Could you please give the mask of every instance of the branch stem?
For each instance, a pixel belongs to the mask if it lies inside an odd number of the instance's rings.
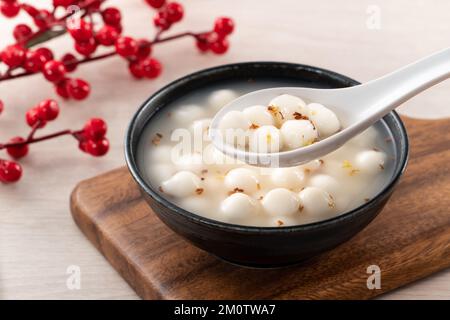
[[[66,135],[71,135],[75,137],[79,134],[83,132],[83,130],[79,130],[75,131],[69,129],[60,131],[50,134],[35,138],[31,135],[31,133],[35,133],[32,131],[34,130],[34,126],[28,138],[25,141],[12,143],[0,144],[0,150],[3,149],[10,147],[18,147],[43,141],[47,140]]]
[[[185,37],[194,37],[194,39],[205,32],[193,33],[195,32],[184,32],[163,38],[157,39],[152,42],[150,42],[146,45],[150,46],[154,45]],[[78,61],[72,63],[78,65],[79,65],[111,57],[117,54],[115,51],[112,51],[107,53],[92,57],[87,57]],[[2,77],[0,77],[0,82],[20,78],[38,73],[26,72],[14,74],[6,74]]]

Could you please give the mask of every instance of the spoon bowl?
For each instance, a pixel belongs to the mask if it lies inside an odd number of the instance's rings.
[[[242,96],[225,105],[213,118],[209,131],[210,137],[214,146],[228,156],[253,165],[268,167],[286,167],[300,165],[325,155],[339,148],[349,140],[366,129],[407,100],[437,83],[447,79],[450,75],[450,49],[445,49],[382,77],[357,86],[339,89],[320,89],[296,87],[288,87],[272,88],[255,91]],[[263,105],[277,96],[283,94],[289,94],[306,100],[320,103],[331,109],[338,117],[341,123],[341,130],[334,134],[311,145],[287,151],[270,153],[259,153],[237,148],[233,145],[226,143],[219,125],[224,115],[231,111],[241,111],[247,107],[255,105]]]
[[[349,130],[352,123],[358,121],[359,113],[354,112],[356,108],[354,104],[350,104],[345,100],[349,94],[348,91],[355,87],[339,89],[320,89],[296,87],[279,87],[259,90],[241,96],[225,106],[216,114],[211,123],[210,136],[215,147],[227,155],[253,165],[264,166],[275,166],[288,167],[303,164],[318,158],[331,152],[343,145],[348,140],[359,133],[363,131],[377,120],[364,126],[354,127]],[[348,130],[342,130],[331,136],[308,146],[288,151],[273,153],[258,153],[236,148],[232,145],[225,143],[220,129],[219,124],[224,115],[231,111],[241,111],[245,108],[254,105],[260,105],[282,94],[287,94],[300,97],[303,99],[311,101],[319,101],[340,116],[341,125]],[[342,100],[342,103],[336,103]]]

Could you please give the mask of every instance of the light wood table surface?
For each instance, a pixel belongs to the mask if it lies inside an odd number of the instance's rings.
[[[229,15],[237,21],[237,31],[231,39],[232,48],[225,56],[201,55],[196,52],[192,39],[185,39],[164,44],[154,48],[154,55],[164,63],[164,74],[155,81],[135,81],[129,76],[125,62],[117,57],[82,66],[76,73],[90,82],[94,90],[89,100],[76,103],[63,103],[61,118],[47,127],[45,131],[81,126],[88,117],[95,116],[105,117],[110,128],[111,151],[104,159],[95,159],[79,152],[75,142],[68,138],[51,141],[33,146],[31,154],[22,163],[25,171],[23,179],[16,185],[0,185],[0,299],[54,298],[73,299],[137,299],[136,295],[96,249],[85,239],[72,220],[69,209],[69,194],[78,181],[123,165],[123,135],[129,119],[144,99],[163,85],[179,77],[200,69],[225,63],[256,60],[277,60],[315,65],[342,73],[360,81],[367,81],[449,45],[450,41],[450,2],[446,0],[425,1],[421,0],[327,0],[304,1],[296,0],[267,1],[249,0],[180,0],[186,7],[186,19],[170,33],[188,29],[200,31],[211,25],[216,16]],[[7,109],[0,117],[0,142],[14,135],[24,135],[28,130],[22,118],[26,110],[44,98],[55,96],[51,87],[40,75],[0,84],[0,98],[4,100]],[[400,108],[400,112],[413,117],[434,118],[450,116],[450,84],[445,82],[414,98]],[[450,299],[450,269],[382,296],[386,299]],[[141,0],[109,1],[123,10],[125,33],[136,36],[152,36],[154,31],[151,22],[152,12]],[[79,266],[81,271],[81,290],[69,290],[66,285],[68,266]],[[0,48],[11,42],[10,31],[17,22],[0,17]],[[67,36],[50,42],[50,46],[61,53],[71,44]],[[380,25],[376,25],[378,14]],[[48,0],[39,1],[48,4]]]

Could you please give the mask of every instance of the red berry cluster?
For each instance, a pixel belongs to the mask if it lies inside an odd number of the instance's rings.
[[[233,32],[234,28],[234,24],[233,20],[227,17],[223,17],[216,19],[213,31],[206,33],[198,35],[196,44],[198,49],[203,52],[211,51],[216,54],[223,54],[227,51],[229,47],[229,43],[227,37]]]
[[[23,3],[21,3],[17,0],[0,0],[0,11],[4,16],[8,18],[12,18],[18,15],[21,10],[25,11],[32,19],[34,24],[41,30],[50,28],[50,25],[56,22],[54,15],[50,11],[43,9],[38,9],[31,5]],[[31,34],[28,26],[22,28],[25,32]],[[81,1],[71,1],[75,3]]]
[[[66,27],[74,42],[74,48],[81,56],[88,57],[95,53],[95,52],[99,46],[113,46],[118,38],[122,31],[121,18],[121,13],[116,7],[109,7],[97,12],[102,16],[103,26],[94,26],[92,22],[88,22],[86,18],[76,19],[68,19],[66,23]]]
[[[105,155],[109,149],[109,142],[106,137],[107,129],[107,125],[105,121],[99,118],[93,118],[87,121],[82,129],[76,131],[68,130],[64,130],[37,138],[34,136],[37,130],[44,127],[47,123],[54,120],[58,117],[60,109],[57,102],[51,99],[46,99],[34,107],[28,110],[25,117],[27,124],[31,127],[31,131],[27,138],[17,136],[12,138],[5,144],[0,144],[0,150],[5,148],[9,156],[16,160],[24,157],[28,154],[30,144],[55,138],[66,135],[70,135],[78,141],[79,148],[84,152],[96,157]],[[0,159],[0,182],[5,183],[10,183],[18,181],[22,175],[22,169],[19,163],[13,160],[8,160]]]
[[[183,17],[184,13],[184,9],[182,5],[177,2],[167,2],[164,0],[145,0],[149,5],[158,10],[154,17],[153,21],[155,26],[163,30],[167,30],[175,23],[179,22]]]
[[[13,32],[15,42],[0,51],[0,60],[7,68],[6,72],[0,74],[0,82],[31,75],[40,74],[54,86],[56,94],[65,99],[83,100],[89,96],[91,89],[87,81],[69,75],[81,65],[90,62],[115,56],[119,56],[127,61],[129,72],[136,78],[154,79],[162,73],[162,64],[153,55],[153,49],[155,45],[185,37],[195,38],[198,49],[203,52],[210,51],[216,54],[223,54],[228,50],[229,44],[227,38],[233,31],[235,23],[229,18],[222,17],[216,20],[212,31],[195,33],[188,31],[164,37],[163,35],[172,25],[181,21],[184,16],[184,7],[178,2],[162,0],[144,0],[148,5],[156,10],[153,23],[158,30],[152,39],[138,39],[122,34],[122,12],[114,7],[104,7],[106,0],[53,0],[52,10],[41,9],[20,0],[0,0],[0,13],[7,18],[12,18],[18,15],[21,11],[30,16],[32,23],[28,24],[21,23],[15,26]],[[8,142],[0,145],[0,150],[5,149],[12,158],[18,159],[28,155],[30,144],[64,135],[71,135],[78,141],[80,150],[94,156],[101,156],[107,153],[110,144],[105,136],[107,126],[103,120],[94,118],[88,121],[81,131],[65,130],[37,138],[34,137],[35,132],[57,118],[60,110],[57,102],[48,98],[26,112],[26,121],[32,130],[27,138],[15,137]],[[56,57],[55,53],[40,44],[65,33],[69,34],[73,41],[74,52],[68,52]],[[20,179],[22,172],[20,165],[14,161],[0,159],[0,182],[13,182]],[[95,54],[100,46],[112,48],[108,53]],[[76,18],[72,7],[77,5],[79,14]],[[0,115],[4,110],[4,104],[0,99]]]
[[[93,156],[99,157],[104,155],[108,152],[109,148],[109,141],[105,136],[107,132],[107,125],[105,121],[99,118],[93,118],[87,121],[81,133],[77,137],[79,140],[79,149]]]
[[[19,13],[21,8],[19,4],[16,0],[1,0],[0,3],[0,10],[3,15],[10,18],[17,16]]]
[[[11,73],[16,69],[24,69],[25,75],[41,72],[46,80],[54,84],[56,93],[62,98],[80,100],[87,98],[90,92],[90,84],[82,79],[72,79],[67,75],[76,69],[79,64],[115,55],[119,55],[128,61],[128,67],[131,74],[138,79],[145,78],[152,79],[157,77],[161,74],[162,66],[158,59],[151,57],[152,45],[167,41],[160,38],[161,33],[167,30],[175,23],[181,21],[184,15],[184,7],[177,2],[168,2],[164,0],[145,0],[149,5],[157,11],[153,20],[154,24],[159,30],[154,40],[137,39],[127,36],[122,36],[122,14],[116,7],[100,8],[106,0],[53,0],[54,10],[50,12],[46,10],[40,10],[28,4],[21,4],[16,0],[0,0],[1,7],[8,17],[13,17],[16,13],[14,8],[22,9],[31,16],[38,30],[34,32],[31,27],[25,24],[19,24],[14,29],[13,34],[17,42],[0,51],[0,58],[9,68],[8,72],[4,78],[15,78]],[[234,22],[229,18],[224,17],[216,20],[214,30],[210,32],[196,34],[189,32],[170,37],[170,40],[185,36],[193,36],[196,40],[197,46],[202,52],[211,51],[217,54],[224,54],[228,49],[229,45],[227,37],[234,30]],[[83,57],[77,58],[73,53],[66,53],[59,59],[55,59],[53,52],[44,47],[35,50],[29,49],[29,42],[47,30],[51,29],[55,25],[64,26],[74,41],[74,50]],[[61,17],[56,17],[57,8],[67,8],[76,4],[85,11],[81,18],[73,18],[69,13]],[[100,56],[92,57],[100,46],[110,47],[114,45],[114,52]],[[102,25],[95,25],[92,18],[93,14],[98,14],[102,21]]]
[[[82,100],[88,97],[90,90],[90,84],[82,79],[72,79],[67,75],[72,72],[82,63],[118,55],[127,60],[130,73],[135,77],[152,79],[158,77],[162,70],[162,66],[158,59],[151,56],[153,45],[186,36],[190,36],[196,39],[197,46],[202,52],[211,51],[217,54],[224,54],[228,49],[229,45],[227,37],[234,30],[234,22],[229,18],[223,17],[216,20],[213,31],[198,33],[187,32],[161,39],[161,34],[166,31],[175,23],[181,21],[184,15],[184,8],[179,2],[161,0],[145,0],[147,4],[157,10],[152,23],[159,29],[154,40],[137,39],[127,36],[122,36],[122,14],[119,9],[112,7],[101,8],[106,0],[53,0],[54,9],[50,11],[43,9],[38,9],[31,5],[22,3],[17,0],[0,0],[0,9],[6,17],[14,17],[21,10],[25,11],[32,19],[37,30],[25,24],[18,24],[12,32],[17,42],[0,51],[0,58],[8,67],[8,71],[0,80],[6,80],[25,75],[41,72],[45,79],[54,84],[56,93],[61,97],[68,99]],[[64,54],[60,59],[56,59],[52,51],[44,47],[34,50],[30,48],[32,41],[49,31],[55,26],[64,27],[74,41],[74,48],[81,58],[71,53]],[[80,18],[74,18],[70,11],[59,17],[55,14],[71,6],[78,6],[83,13]],[[99,46],[114,47],[114,51],[100,56],[93,57]],[[98,15],[103,23],[94,23],[93,15]],[[24,73],[13,74],[16,69],[23,69]]]
[[[57,19],[54,14],[46,10],[39,10],[32,6],[27,4],[20,4],[15,0],[1,0],[1,8],[16,7],[23,10],[31,16],[38,30],[34,32],[31,27],[25,24],[19,24],[14,28],[13,33],[16,43],[8,46],[0,52],[0,60],[7,65],[9,74],[18,69],[23,69],[27,74],[42,73],[45,79],[54,84],[57,95],[67,99],[72,98],[78,100],[84,99],[89,95],[90,87],[88,83],[81,79],[71,79],[67,77],[67,73],[74,71],[77,64],[77,58],[71,54],[65,54],[60,61],[55,58],[54,54],[49,48],[42,47],[35,50],[28,48],[28,42],[51,28],[53,24],[61,24],[62,19]],[[53,0],[54,7],[66,7],[80,3],[80,1],[70,0]],[[90,0],[91,6],[88,10],[94,10],[94,4],[102,2],[99,0]],[[12,17],[15,15],[5,14],[9,9],[1,10],[5,16]]]
[[[153,42],[145,39],[141,39],[137,40],[130,37],[119,37],[115,43],[116,53],[129,61],[128,67],[130,72],[135,78],[140,79],[142,78],[153,79],[159,76],[162,71],[162,65],[158,59],[151,57],[152,49],[152,44],[160,42],[158,35]],[[153,8],[157,10],[153,20],[155,26],[159,29],[159,33],[168,30],[173,24],[182,20],[184,13],[183,6],[177,2],[167,2],[164,0],[145,0]]]
[[[28,125],[32,128],[36,126],[39,128],[41,128],[45,126],[47,122],[55,120],[59,114],[59,107],[56,101],[49,99],[43,101],[36,106],[28,110],[26,114],[26,121]]]
[[[17,162],[0,159],[0,182],[3,183],[11,183],[16,182],[21,178],[22,174],[22,167]]]

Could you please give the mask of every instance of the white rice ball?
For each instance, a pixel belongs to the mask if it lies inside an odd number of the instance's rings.
[[[212,169],[221,173],[226,172],[238,166],[242,166],[244,163],[238,160],[226,155],[217,149],[215,148],[213,144],[208,144],[205,148],[203,152],[203,162]]]
[[[209,197],[204,197],[196,195],[192,195],[185,198],[180,199],[180,206],[186,210],[197,214],[201,214],[207,216],[210,214],[211,210],[211,204],[210,199],[207,198]]]
[[[250,151],[255,152],[261,153],[278,152],[283,148],[283,142],[281,137],[280,130],[273,126],[261,126],[253,132],[253,133],[250,137]]]
[[[205,164],[203,162],[203,158],[201,154],[197,153],[195,153],[191,154],[183,155],[175,159],[174,160],[178,170],[185,170],[200,174],[203,169],[205,168]]]
[[[309,113],[309,119],[313,122],[317,129],[319,134],[320,138],[325,138],[335,133],[340,130],[341,126],[340,122],[335,113],[329,109],[318,103],[312,103],[307,106]]]
[[[205,118],[203,119],[195,120],[190,127],[194,135],[194,137],[198,135],[200,135],[204,141],[209,141],[208,133],[212,120],[211,118]]]
[[[295,193],[287,189],[283,188],[276,188],[271,190],[263,197],[262,201],[262,205],[264,209],[269,215],[276,216],[289,216],[294,214],[299,211],[299,199]]]
[[[207,115],[206,113],[206,109],[201,107],[197,105],[188,105],[177,108],[174,112],[171,112],[171,116],[170,118],[171,122],[175,122],[176,128],[183,127],[182,125],[188,123],[189,123],[195,120],[203,118]]]
[[[255,105],[255,106],[248,107],[246,108],[242,111],[244,115],[250,123],[259,126],[270,125],[274,125],[275,123],[275,119],[272,114],[268,111],[267,107],[259,105]]]
[[[273,227],[285,227],[289,226],[298,225],[299,223],[297,217],[291,216],[279,216],[275,217],[271,217],[269,221],[269,224],[264,226]]]
[[[243,190],[242,192],[248,193],[252,193],[258,190],[259,183],[258,176],[253,170],[246,168],[237,168],[229,171],[225,177],[224,183],[228,190],[232,191],[237,188]]]
[[[250,123],[246,118],[243,113],[239,111],[234,110],[226,113],[222,118],[219,124],[219,129],[223,130],[230,129],[239,129],[246,130],[250,127]]]
[[[157,163],[159,164],[152,164],[151,166],[152,170],[150,175],[151,177],[152,184],[159,186],[162,182],[168,180],[176,171],[172,164],[161,164]]]
[[[385,169],[384,168],[386,160],[386,155],[383,151],[369,150],[359,152],[356,156],[355,166],[363,173],[375,174]]]
[[[315,159],[303,165],[302,165],[298,167],[310,173],[314,172],[318,170],[323,166],[324,166],[324,160],[320,159]]]
[[[280,187],[291,189],[299,188],[302,186],[304,178],[304,173],[297,168],[275,168],[271,174],[271,181],[275,186]]]
[[[201,180],[198,176],[193,173],[189,171],[180,171],[173,176],[169,179],[165,181],[161,184],[162,190],[163,192],[172,196],[179,197],[186,197],[195,194],[197,190],[201,188]]]
[[[332,195],[335,195],[339,193],[339,191],[342,187],[335,178],[329,175],[325,174],[313,174],[308,181],[309,185],[326,191],[327,192]]]
[[[378,133],[374,127],[370,127],[364,131],[347,142],[349,143],[349,144],[357,146],[362,147],[372,146],[376,144]]]
[[[248,142],[248,130],[251,124],[246,118],[242,112],[238,111],[230,111],[224,115],[219,124],[219,129],[221,130],[223,137],[225,143],[240,147],[245,147]]]
[[[319,188],[315,187],[307,187],[300,192],[299,195],[301,206],[301,212],[313,216],[318,216],[323,217],[330,216],[335,210],[336,206],[334,200],[331,195],[327,192]]]
[[[318,139],[318,133],[314,126],[310,121],[306,120],[289,120],[284,122],[280,130],[283,139],[284,145],[290,149],[294,149],[306,146],[311,144]]]
[[[287,94],[283,94],[276,97],[270,101],[269,105],[274,106],[278,108],[282,115],[282,121],[285,121],[295,119],[295,115],[294,114],[298,113],[303,115],[307,115],[307,111],[306,104],[303,100],[298,97],[291,95]]]
[[[256,201],[249,196],[243,193],[234,193],[221,202],[221,211],[223,214],[224,220],[235,223],[243,219],[253,215],[257,214],[258,209],[258,205]]]
[[[238,95],[235,91],[227,89],[220,89],[222,90],[217,90],[211,93],[208,99],[208,104],[216,111],[217,111],[224,107],[225,105],[234,100],[238,97]]]

